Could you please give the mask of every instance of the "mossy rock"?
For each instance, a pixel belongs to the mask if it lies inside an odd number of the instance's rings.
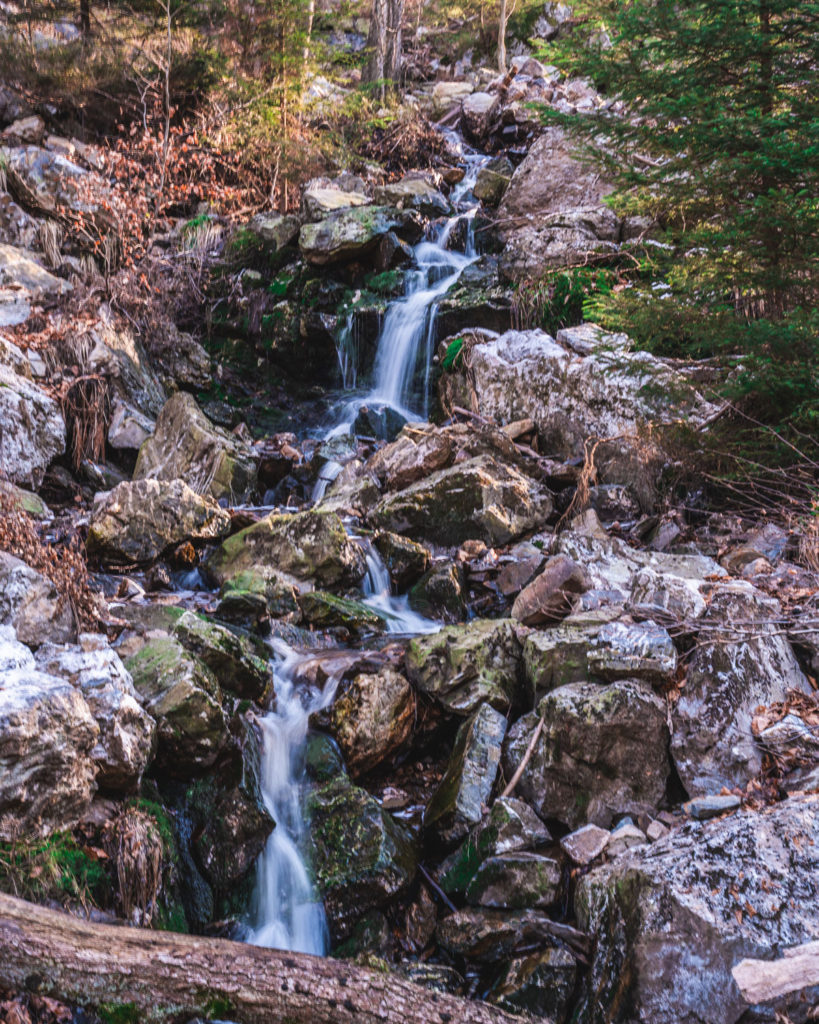
[[[464,598],[464,583],[462,571],[454,562],[434,567],[426,573],[410,589],[408,594],[410,607],[424,616],[450,622],[461,622],[466,616],[466,604]]]
[[[351,599],[338,597],[321,591],[311,591],[300,596],[299,602],[304,619],[312,626],[322,630],[340,626],[356,636],[360,636],[384,631],[386,624],[385,617],[366,604]]]
[[[388,569],[395,592],[401,593],[424,574],[430,566],[430,553],[427,548],[411,539],[387,531],[383,531],[375,535],[373,542]]]
[[[273,685],[272,672],[268,658],[263,656],[265,650],[264,645],[192,612],[187,612],[175,622],[173,633],[188,651],[200,659],[216,676],[222,686],[242,697],[263,702]]]

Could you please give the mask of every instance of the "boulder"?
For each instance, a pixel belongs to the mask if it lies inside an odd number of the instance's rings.
[[[246,228],[269,252],[276,253],[296,241],[301,225],[301,219],[294,215],[285,215],[274,212],[264,212],[256,215],[246,224]]]
[[[417,175],[405,177],[396,182],[390,183],[375,189],[374,195],[377,203],[402,209],[415,209],[423,216],[433,218],[450,215],[451,209],[450,203],[438,190],[423,177]]]
[[[118,395],[112,400],[112,413],[107,436],[108,444],[113,448],[120,451],[138,452],[141,447],[156,430],[156,421],[145,415]]]
[[[332,512],[312,510],[299,513],[274,513],[225,540],[208,562],[208,570],[220,584],[246,570],[258,571],[264,578],[272,574],[286,574],[302,581],[313,581],[322,587],[355,586],[366,574],[366,562],[362,547],[350,540],[339,516]]]
[[[625,678],[641,679],[653,685],[670,684],[674,679],[677,668],[677,653],[671,637],[665,628],[649,620],[638,623],[619,621],[604,624],[597,633],[587,654],[588,669],[592,675],[605,680]]]
[[[120,400],[145,419],[138,421],[144,426],[147,421],[153,424],[167,400],[166,392],[151,359],[129,325],[123,325],[106,305],[98,309],[98,319],[90,324],[75,340],[75,344],[88,352],[85,361],[87,372],[97,373],[107,378],[113,393],[114,414]],[[151,425],[150,434],[155,430]]]
[[[562,868],[560,862],[553,858],[529,852],[518,852],[489,857],[481,863],[466,890],[466,899],[471,904],[481,906],[505,909],[547,908],[560,898],[562,887]]]
[[[316,223],[309,223],[302,226],[299,236],[299,247],[304,258],[312,265],[319,266],[346,261],[366,255],[375,247],[379,239],[389,231],[405,225],[407,215],[388,207],[367,204],[335,211]]]
[[[154,753],[156,728],[154,721],[142,708],[130,676],[116,652],[111,649],[103,635],[82,634],[77,645],[45,643],[36,651],[36,666],[44,673],[66,679],[81,692],[99,728],[99,734],[90,755],[97,767],[97,785],[105,792],[126,793],[137,789]]]
[[[4,243],[0,243],[0,327],[7,327],[23,323],[30,315],[33,307],[51,304],[72,290],[71,283],[48,272],[33,258],[33,254]]]
[[[379,533],[373,538],[373,542],[389,572],[392,584],[396,592],[402,592],[426,572],[430,564],[430,553],[426,547],[406,537],[384,531]]]
[[[487,700],[496,710],[505,713],[519,704],[521,697],[521,646],[514,623],[509,620],[476,620],[466,624],[447,627],[432,635],[413,638],[407,647],[405,666],[409,679],[418,690],[433,697],[446,709],[461,715],[471,715]]]
[[[344,629],[355,636],[362,636],[383,631],[387,624],[386,614],[361,601],[340,597],[324,592],[315,590],[306,592],[299,597],[298,601],[304,620],[313,628],[321,630],[337,627]]]
[[[722,786],[743,788],[762,769],[762,750],[751,732],[751,722],[758,706],[783,701],[789,689],[808,693],[812,691],[780,626],[781,610],[778,602],[761,594],[747,583],[716,584],[706,614],[699,620],[704,628],[688,666],[685,687],[672,708],[672,753],[680,778],[690,796],[719,792]]]
[[[337,211],[371,204],[371,200],[366,196],[358,192],[348,191],[334,187],[324,187],[317,185],[311,185],[304,192],[302,198],[302,208],[305,217],[308,222],[318,222],[328,215]]]
[[[651,1024],[678,1024],[682,1021],[722,1024],[770,1018],[774,1008],[789,1016],[789,1001],[796,1012],[816,1001],[817,992],[795,993],[761,1017],[747,1007],[733,979],[731,968],[744,957],[774,959],[788,947],[819,939],[819,805],[814,798],[792,798],[759,812],[741,812],[717,821],[688,823],[650,846],[637,847],[580,879],[575,903],[579,927],[598,937],[576,1019],[584,1024],[603,1019]]]
[[[251,449],[236,437],[211,423],[200,410],[193,396],[180,391],[166,402],[157,419],[155,433],[141,447],[134,472],[134,479],[183,480],[192,490],[217,500],[224,498],[234,502],[243,501],[253,490],[256,483],[256,465]]]
[[[96,788],[95,778],[97,771],[92,755],[99,736],[99,729],[81,692],[67,680],[38,671],[30,651],[16,640],[10,626],[0,626],[0,826],[0,839],[7,841],[26,835],[44,835],[74,825],[89,807]]]
[[[572,683],[589,681],[588,655],[596,637],[607,620],[607,616],[591,613],[572,617],[568,621],[548,629],[528,633],[523,642],[523,660],[526,680],[533,695]]]
[[[53,460],[65,451],[66,438],[64,418],[58,404],[33,383],[15,372],[7,365],[0,365],[0,470],[5,478],[15,483],[37,489],[41,484],[45,471]]]
[[[488,206],[497,207],[501,201],[511,181],[515,169],[507,156],[501,156],[495,158],[479,170],[473,192],[476,197]]]
[[[500,99],[498,95],[484,92],[474,92],[464,98],[461,107],[461,121],[468,137],[479,143],[487,139],[500,106]]]
[[[464,575],[460,566],[449,562],[434,566],[412,586],[408,592],[408,598],[410,607],[425,617],[446,622],[459,622],[465,620],[467,611],[464,593]]]
[[[517,791],[541,817],[558,819],[572,829],[588,822],[608,828],[615,815],[656,810],[664,796],[671,768],[668,753],[669,736],[665,703],[644,684],[631,680],[623,680],[604,686],[592,683],[573,683],[549,692],[540,702],[536,710],[523,717],[510,729],[504,751],[504,771],[510,778],[521,762],[540,719],[545,723],[538,741],[520,779]]]
[[[215,675],[222,687],[235,693],[239,696],[261,702],[268,696],[273,684],[273,675],[269,660],[269,652],[262,643],[193,612],[185,612],[176,620],[172,631],[175,638],[192,654],[207,666]]]
[[[195,492],[182,480],[137,479],[120,483],[111,491],[99,497],[93,508],[87,543],[89,553],[108,564],[150,562],[182,542],[215,540],[227,534],[230,528],[230,516],[212,500]]]
[[[574,1004],[574,994],[578,970],[574,956],[566,948],[555,946],[545,951],[512,960],[504,969],[492,988],[489,999],[504,1009],[519,1013],[523,1011],[548,1020],[555,1024],[568,1024]]]
[[[42,498],[37,494],[15,485],[5,480],[0,480],[0,501],[8,502],[13,507],[24,513],[33,519],[44,524],[54,519],[53,514]]]
[[[49,640],[57,643],[68,642],[76,638],[76,623],[70,603],[65,595],[59,593],[52,581],[12,555],[0,550],[0,625],[13,626],[17,639],[33,648]]]
[[[462,100],[471,94],[474,90],[474,86],[469,81],[440,81],[435,83],[432,92],[433,109],[435,114],[439,116],[446,113],[453,107],[460,104]]]
[[[157,765],[171,776],[185,778],[213,764],[226,743],[227,729],[218,682],[210,669],[189,653],[174,639],[158,638],[152,640],[126,661],[125,665],[147,710],[157,723]]]
[[[536,530],[545,525],[552,511],[552,501],[547,489],[513,468],[501,463],[489,455],[481,455],[438,471],[397,493],[385,495],[368,517],[375,527],[402,534],[408,533],[433,543],[454,545],[470,539],[481,539],[492,545],[506,544],[527,532]]]
[[[507,726],[506,718],[488,704],[482,704],[478,711],[459,727],[446,772],[425,810],[424,825],[427,830],[433,829],[438,838],[445,843],[453,843],[465,837],[473,826],[480,822],[492,791],[500,762],[501,750]]]
[[[415,719],[415,701],[412,689],[405,677],[386,665],[379,673],[359,673],[339,693],[329,711],[329,728],[340,747],[349,770],[353,777],[365,774],[398,752],[410,737]]]
[[[609,831],[592,824],[587,824],[567,835],[560,840],[561,848],[573,862],[583,867],[587,866],[603,852],[608,844],[610,837]]]
[[[565,555],[555,555],[546,562],[541,573],[519,593],[512,607],[512,617],[528,626],[535,626],[565,618],[571,611],[579,595],[589,588],[589,582],[582,568]]]
[[[494,964],[508,960],[515,950],[525,946],[535,946],[542,948],[555,942],[550,933],[552,922],[548,916],[538,910],[510,911],[491,909],[469,909],[456,911],[439,921],[436,932],[439,944],[450,956],[469,959],[482,964]]]
[[[454,452],[452,435],[448,432],[431,429],[424,425],[409,424],[393,442],[380,449],[367,463],[367,470],[389,491],[402,489],[422,480],[434,472],[449,465]]]
[[[367,911],[377,907],[408,888],[415,876],[417,859],[410,837],[371,796],[341,775],[323,785],[311,789],[307,796],[305,810],[310,826],[306,837],[308,859],[319,894],[324,902],[332,938],[336,941],[346,936],[355,922]]]

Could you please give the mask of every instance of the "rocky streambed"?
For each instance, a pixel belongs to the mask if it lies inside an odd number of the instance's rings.
[[[462,186],[412,175],[379,191],[352,176],[310,184],[301,216],[260,215],[247,229],[281,261],[251,273],[237,304],[270,337],[278,368],[309,358],[346,391],[323,400],[324,422],[302,432],[256,433],[194,397],[211,362],[191,338],[174,366],[158,368],[109,308],[73,347],[112,389],[105,464],[85,464],[83,483],[65,466],[66,420],[36,346],[0,345],[4,518],[28,516],[54,544],[79,530],[93,569],[94,617],[27,533],[5,529],[0,571],[0,874],[4,887],[107,919],[331,955],[552,1021],[722,1022],[808,1019],[818,993],[799,989],[763,1006],[749,1004],[731,971],[742,958],[772,959],[818,937],[819,744],[817,580],[794,529],[666,502],[666,480],[674,465],[661,428],[705,430],[721,408],[702,394],[705,369],[660,360],[590,323],[559,331],[511,330],[510,304],[476,292],[479,270],[497,287],[520,259],[551,259],[588,240],[621,245],[627,225],[588,225],[603,196],[571,197],[580,172],[554,176],[550,196],[534,169],[563,143],[544,134],[515,170],[461,153]],[[482,254],[478,221],[499,197],[522,217],[537,209],[536,240],[517,232]],[[397,270],[400,284],[372,322],[369,301],[338,304],[341,289]],[[462,106],[464,128],[487,143],[506,110],[487,95]]]

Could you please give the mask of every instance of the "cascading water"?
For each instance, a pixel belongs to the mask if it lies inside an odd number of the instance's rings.
[[[302,809],[301,777],[303,769],[303,754],[310,714],[331,704],[338,680],[331,678],[321,690],[297,684],[295,670],[303,656],[287,648],[280,648],[274,669],[275,689],[275,708],[259,720],[263,749],[261,786],[265,804],[276,825],[258,861],[256,893],[247,941],[255,945],[324,956],[327,945],[327,928],[322,904],[316,899],[302,853],[305,824]]]
[[[378,553],[368,541],[364,541],[364,547],[367,569],[367,574],[363,584],[364,602],[385,617],[387,632],[408,635],[417,635],[435,632],[440,628],[440,623],[423,617],[409,607],[408,596],[398,597],[392,596],[390,576],[386,566]]]

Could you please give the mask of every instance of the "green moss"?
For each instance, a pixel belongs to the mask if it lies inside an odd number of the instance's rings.
[[[0,844],[0,890],[38,902],[52,901],[67,902],[77,901],[83,904],[110,906],[113,893],[111,881],[103,862],[86,849],[80,847],[71,832],[60,832],[42,840],[6,842]]]
[[[132,1003],[117,1003],[111,1002],[100,1004],[97,1008],[97,1014],[105,1024],[139,1024],[143,1017],[141,1011]]]
[[[235,1012],[234,1004],[228,997],[221,995],[213,995],[207,1001],[204,1006],[205,1014],[208,1019],[230,1019]]]

